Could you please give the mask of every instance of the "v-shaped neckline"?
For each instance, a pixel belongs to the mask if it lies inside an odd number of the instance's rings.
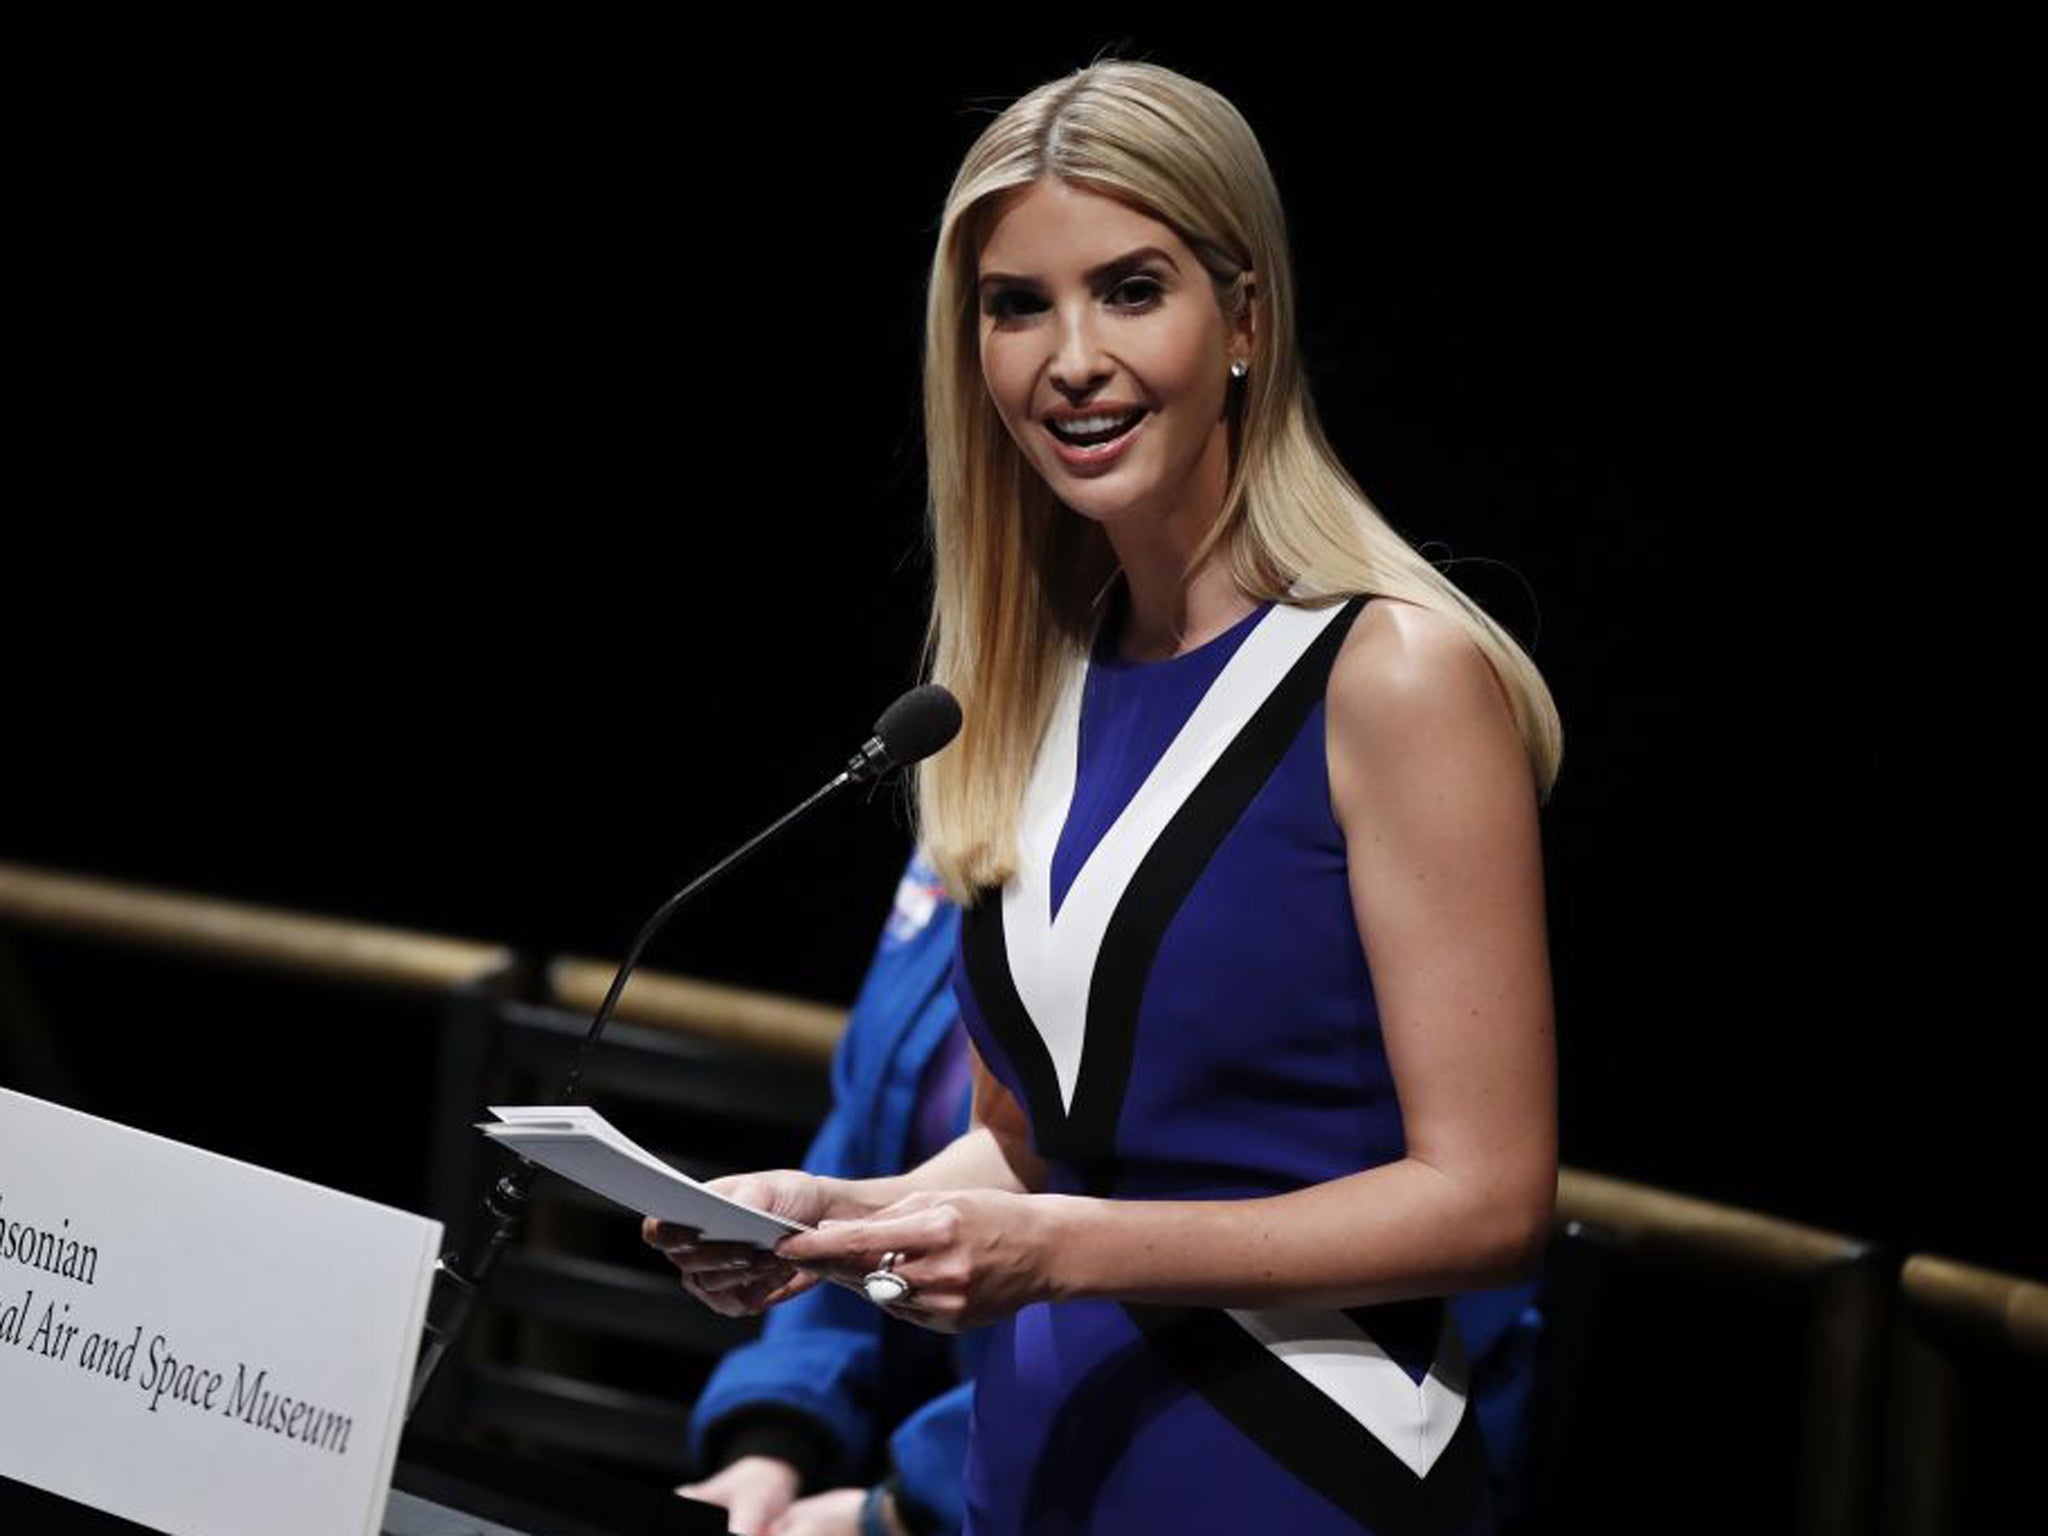
[[[1057,923],[1061,909],[1099,846],[1113,835],[1127,808],[1144,793],[1153,773],[1242,646],[1276,604],[1266,599],[1217,635],[1182,655],[1151,662],[1113,660],[1120,621],[1127,617],[1128,593],[1119,587],[1083,661],[1074,731],[1072,772],[1065,806],[1049,852],[1046,879],[1049,922]],[[1144,713],[1180,705],[1180,718],[1162,731],[1144,730],[1152,750],[1142,770],[1118,792],[1111,790],[1114,807],[1104,823],[1102,802],[1084,808],[1093,828],[1076,827],[1076,818],[1084,813],[1080,788],[1091,721],[1101,719],[1096,707],[1105,688],[1117,699],[1143,700],[1133,706]],[[1069,841],[1077,836],[1086,838],[1085,850],[1076,852]]]
[[[1087,667],[1080,665],[1065,678],[1020,813],[1017,872],[1001,897],[1008,963],[1019,1000],[1048,1054],[1063,1109],[1072,1107],[1085,1056],[1089,993],[1105,933],[1135,873],[1175,815],[1279,683],[1340,611],[1337,606],[1315,610],[1270,602],[1249,627],[1153,765],[1078,867],[1055,916],[1051,908],[1051,862],[1073,801],[1078,773],[1078,727]]]

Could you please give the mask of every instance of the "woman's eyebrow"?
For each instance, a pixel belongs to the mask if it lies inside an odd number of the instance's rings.
[[[1084,274],[1092,284],[1140,265],[1148,258],[1162,258],[1177,276],[1180,269],[1169,252],[1155,246],[1146,246],[1124,254],[1091,268]],[[977,287],[984,288],[999,284],[1036,284],[1036,278],[998,272],[988,272],[980,275]]]

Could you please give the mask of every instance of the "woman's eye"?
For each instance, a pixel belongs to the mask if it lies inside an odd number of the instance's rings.
[[[1112,292],[1111,298],[1119,301],[1119,307],[1130,309],[1146,308],[1159,297],[1162,289],[1158,281],[1149,277],[1135,276],[1121,281]]]
[[[1034,295],[1015,290],[1001,290],[989,296],[985,304],[986,313],[996,319],[1009,319],[1029,312],[1040,304]]]
[[[1129,313],[1142,312],[1152,307],[1163,294],[1163,286],[1157,279],[1147,276],[1132,276],[1119,281],[1105,296],[1112,308]],[[985,298],[983,308],[988,316],[999,321],[1022,318],[1046,308],[1045,299],[1025,289],[996,290]]]

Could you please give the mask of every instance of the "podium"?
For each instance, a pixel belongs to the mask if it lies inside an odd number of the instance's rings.
[[[723,1511],[669,1493],[578,1469],[557,1467],[409,1431],[402,1441],[384,1530],[391,1536],[700,1536],[727,1536]],[[152,1536],[147,1527],[97,1512],[11,1480],[0,1479],[0,1530],[34,1532],[39,1536]]]

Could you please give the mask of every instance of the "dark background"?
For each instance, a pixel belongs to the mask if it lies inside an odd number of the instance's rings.
[[[1956,683],[1934,662],[1940,577],[1907,579],[1873,489],[1913,434],[1889,410],[1917,321],[1899,243],[1869,200],[1901,167],[1884,123],[1833,110],[1802,61],[1738,40],[1535,55],[1514,38],[1313,40],[1018,26],[1018,34],[945,44],[798,29],[778,40],[661,36],[135,38],[44,59],[14,223],[17,445],[0,589],[8,672],[0,858],[508,943],[532,954],[615,954],[669,890],[831,774],[914,670],[925,592],[917,373],[925,266],[950,173],[989,114],[1105,47],[1194,73],[1229,94],[1259,132],[1288,208],[1316,399],[1339,451],[1384,512],[1531,647],[1563,710],[1565,765],[1545,821],[1567,1162],[1927,1250],[2042,1273],[2011,1005],[1980,990],[1993,941],[1924,830],[1928,804],[1997,798],[1996,782],[1950,783]],[[374,998],[313,1005],[294,990],[43,940],[16,940],[11,995],[56,1028],[82,1106],[401,1201],[408,1199],[432,1022]],[[860,976],[904,853],[902,813],[887,797],[830,808],[662,939],[658,967],[845,1002]]]

